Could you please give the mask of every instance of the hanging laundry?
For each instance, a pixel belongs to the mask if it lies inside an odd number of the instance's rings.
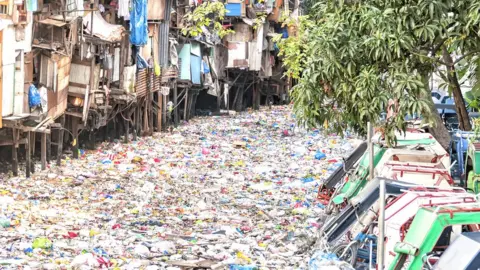
[[[130,14],[130,31],[131,33],[130,38],[130,42],[135,45],[139,46],[147,44],[148,33],[147,12],[147,0],[133,0],[133,7]]]
[[[128,0],[119,0],[118,5],[118,17],[124,17],[125,21],[126,20],[130,19],[130,13],[129,9],[130,1]]]

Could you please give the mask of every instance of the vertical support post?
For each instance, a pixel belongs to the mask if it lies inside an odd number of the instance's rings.
[[[386,195],[385,197],[386,192],[385,179],[380,177],[379,182],[380,185],[379,190],[379,209],[378,226],[379,234],[378,232],[377,247],[377,269],[384,269],[384,252],[385,242],[384,244],[385,236],[385,205]]]
[[[145,99],[143,115],[143,129],[142,129],[147,135],[149,132],[149,118],[148,120],[149,112],[148,114],[149,106],[149,95],[147,92],[147,95]]]
[[[139,104],[137,103],[134,109],[134,113],[133,133],[133,141],[135,141],[137,140],[138,130],[138,125],[139,119],[138,108]]]
[[[167,102],[167,96],[163,95],[162,96],[163,107],[162,112],[162,118],[164,130],[166,130],[167,126],[166,128],[167,123],[165,122],[167,122],[166,118]]]
[[[125,57],[125,41],[126,37],[124,36],[122,36],[120,51],[119,56],[119,88],[125,91],[127,91],[128,90],[123,88],[124,84],[124,75]]]
[[[174,83],[173,92],[173,96],[174,102],[173,100],[174,106],[174,112],[173,110],[174,116],[174,126],[177,127],[179,122],[178,116],[178,90],[177,85],[178,84]]]
[[[149,105],[149,118],[148,116],[149,122],[149,127],[150,135],[153,135],[154,131],[154,112],[153,108],[154,100],[154,93],[149,93],[150,97]]]
[[[80,119],[76,118],[78,117],[72,116],[72,134],[73,138],[72,139],[74,143],[73,146],[73,157],[74,159],[78,159],[78,120]]]
[[[52,152],[51,154],[52,147],[51,138],[51,134],[47,134],[46,143],[46,159],[47,163],[51,161],[49,160],[52,160]]]
[[[189,91],[188,90],[190,89],[186,88],[185,87],[185,91],[184,106],[184,121],[187,121],[188,120],[187,116],[188,118],[188,111],[187,113],[188,107],[188,100],[189,96],[188,95]]]
[[[14,176],[18,176],[18,161],[17,152],[18,134],[17,129],[13,128],[12,131],[13,133],[12,137],[13,141],[12,148],[12,171]]]
[[[125,132],[124,139],[124,143],[129,143],[129,132],[130,134],[129,129],[130,123],[129,119],[131,114],[128,111],[127,113],[127,117],[124,118]]]
[[[41,136],[41,169],[44,170],[46,169],[47,157],[47,139],[47,135],[46,133],[42,133]]]
[[[61,164],[62,155],[63,151],[64,131],[65,121],[65,115],[62,115],[60,118],[60,128],[58,133],[57,156],[57,166],[60,166]]]
[[[87,148],[87,149],[92,150],[96,149],[95,148],[95,146],[96,140],[95,135],[93,131],[88,131],[88,143],[86,144]]]
[[[161,91],[157,91],[157,102],[158,106],[157,111],[157,131],[160,132],[162,131],[162,124],[163,106],[163,93],[162,95]]]
[[[31,170],[31,159],[30,140],[30,136],[31,136],[30,132],[26,132],[25,148],[26,160],[26,170],[25,170],[27,179],[28,178],[30,178]]]
[[[117,132],[118,128],[117,126],[117,122],[116,115],[112,120],[113,128],[112,126],[113,130],[113,133],[110,138],[111,138],[111,142],[113,142],[117,137]]]
[[[35,156],[35,132],[29,132],[29,134],[30,134],[28,139],[30,144],[29,143],[29,148],[31,155]],[[31,158],[30,166],[32,174],[33,173],[35,173],[35,164],[33,160]]]
[[[374,147],[372,139],[373,135],[373,128],[371,122],[368,122],[367,127],[367,133],[368,147],[369,153],[368,151],[369,157],[369,180],[372,180],[374,177]]]
[[[217,96],[217,110],[219,111],[221,110],[221,106],[222,92],[223,84],[221,84],[217,78],[215,81]]]

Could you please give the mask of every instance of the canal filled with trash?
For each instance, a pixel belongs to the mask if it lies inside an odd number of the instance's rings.
[[[302,130],[295,126],[295,117],[287,106],[229,116],[200,117],[180,126],[171,133],[158,133],[124,145],[123,141],[100,144],[95,152],[80,150],[80,159],[76,160],[67,157],[59,168],[53,165],[45,171],[38,172],[29,179],[22,177],[4,178],[0,183],[0,264],[7,269],[65,269],[69,268],[88,269],[108,268],[113,269],[186,269],[196,267],[211,269],[305,269],[323,264],[339,264],[323,257],[311,260],[312,251],[325,213],[325,205],[316,200],[319,186],[361,142],[353,137],[342,137],[335,134],[325,134],[318,130]]]

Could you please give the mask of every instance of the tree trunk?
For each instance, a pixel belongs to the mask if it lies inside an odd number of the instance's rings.
[[[450,144],[451,137],[449,132],[443,122],[443,121],[438,112],[429,93],[428,97],[422,97],[427,100],[433,120],[427,131],[435,138],[444,149],[448,151]],[[424,85],[428,86],[429,74],[423,74],[423,81]]]
[[[443,59],[447,66],[447,76],[448,82],[451,87],[455,104],[455,107],[459,122],[460,129],[466,131],[470,131],[472,128],[469,118],[465,103],[458,80],[454,65],[453,64],[453,60],[450,54],[444,46],[443,49]]]
[[[441,144],[444,149],[448,151],[450,144],[451,137],[440,116],[437,112],[437,110],[434,105],[434,104],[430,97],[430,101],[429,104],[433,117],[434,123],[429,128],[429,133]]]

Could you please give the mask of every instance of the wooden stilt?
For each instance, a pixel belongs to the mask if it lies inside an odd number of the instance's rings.
[[[138,130],[139,115],[138,111],[139,111],[138,107],[138,103],[134,110],[134,117],[133,130],[133,140],[135,141],[137,140]]]
[[[163,130],[165,131],[167,128],[167,122],[166,118],[167,110],[167,96],[163,95],[162,96],[162,101],[163,105],[162,114]]]
[[[35,132],[29,132],[30,134],[29,138],[30,140],[29,149],[32,156],[35,156]],[[34,173],[35,173],[35,163],[33,159],[32,158],[30,164],[31,172]]]
[[[113,123],[113,134],[111,136],[111,140],[112,142],[116,139],[117,135],[117,131],[118,127],[117,124],[117,120],[115,116],[112,121]]]
[[[103,142],[107,141],[108,137],[108,129],[109,123],[106,124],[106,125],[102,127],[102,142]]]
[[[52,159],[52,155],[51,151],[52,147],[51,138],[51,134],[47,134],[46,137],[46,162],[49,163]]]
[[[190,89],[186,88],[185,87],[185,91],[184,106],[184,121],[188,121],[188,101],[189,97],[188,95],[189,91],[188,90]]]
[[[46,169],[47,161],[47,135],[46,133],[42,133],[41,138],[41,169],[44,170]]]
[[[150,97],[148,105],[149,111],[148,117],[149,121],[149,135],[153,135],[154,129],[154,119],[153,106],[153,102],[154,96],[153,98],[154,93],[149,93]]]
[[[160,132],[162,131],[162,126],[163,102],[163,95],[159,90],[157,93],[157,102],[158,106],[157,111],[157,131]]]
[[[127,118],[126,116],[124,120],[123,118],[125,128],[124,143],[129,143],[129,125],[130,127],[129,119],[130,113],[127,113]]]
[[[87,149],[92,150],[96,149],[95,148],[96,139],[95,141],[95,135],[93,131],[88,131],[88,142],[86,144]]]
[[[27,140],[25,141],[25,145],[26,163],[26,177],[28,178],[30,177],[31,169],[31,158],[30,141],[30,132],[26,132],[26,136]]]
[[[62,155],[63,151],[64,131],[65,121],[65,115],[62,115],[60,118],[60,128],[58,133],[57,152],[57,166],[60,166],[61,164]]]
[[[178,84],[174,83],[173,91],[173,95],[174,111],[173,110],[174,116],[173,114],[174,120],[174,126],[177,127],[179,122],[178,115],[179,117],[178,110],[178,92],[177,85]]]
[[[148,112],[149,108],[148,103],[148,97],[149,95],[147,93],[147,98],[145,100],[143,110],[143,126],[142,130],[147,133],[149,132],[148,127],[149,129],[148,120]]]
[[[73,150],[73,157],[74,159],[78,159],[78,122],[79,118],[75,117],[72,117],[72,137],[73,135],[72,141],[74,142],[72,152]]]
[[[17,129],[13,128],[12,131],[13,133],[12,138],[13,142],[12,149],[12,171],[14,176],[18,176],[18,163],[17,150],[18,134]]]

